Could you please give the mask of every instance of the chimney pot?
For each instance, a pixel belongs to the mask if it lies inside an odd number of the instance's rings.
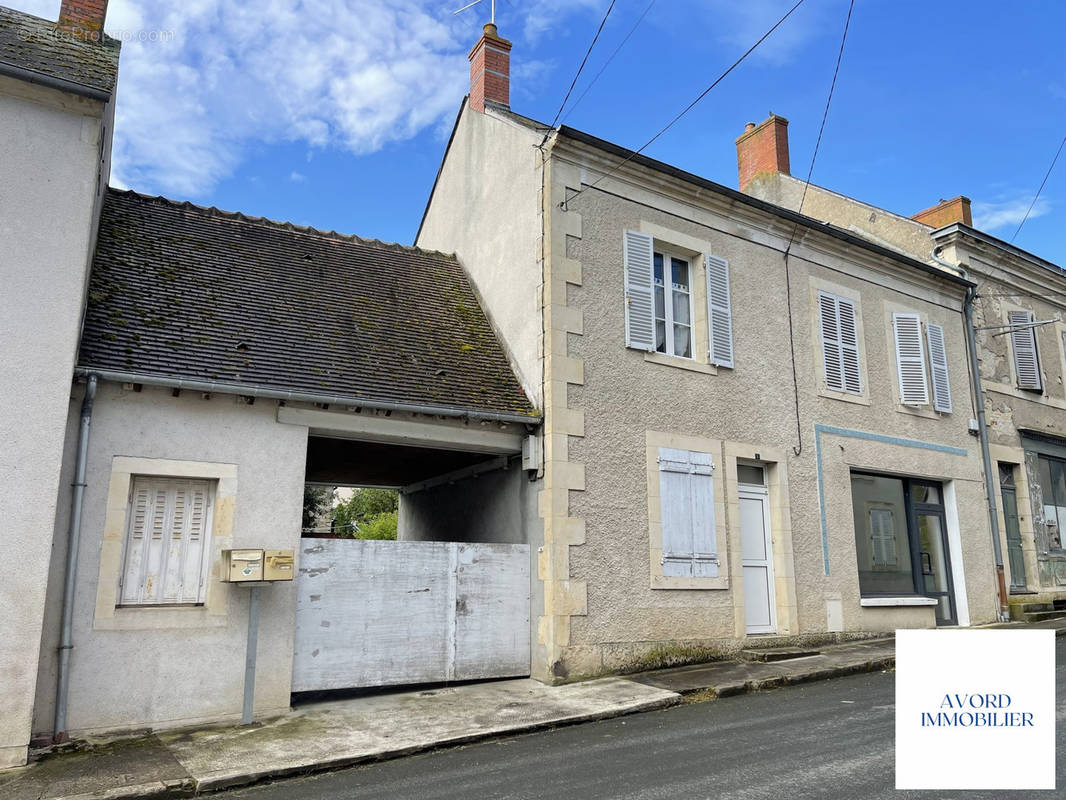
[[[744,133],[736,140],[738,163],[739,188],[743,192],[759,174],[772,173],[790,174],[788,138],[787,134],[788,120],[772,113],[767,119],[758,125],[749,122],[745,127]]]
[[[496,26],[490,22],[483,26],[483,34],[468,56],[470,63],[470,106],[478,111],[484,112],[486,101],[509,107],[509,75],[511,42],[499,37]]]
[[[75,38],[91,41],[100,41],[102,37],[108,4],[108,0],[62,0],[57,26],[59,30]]]

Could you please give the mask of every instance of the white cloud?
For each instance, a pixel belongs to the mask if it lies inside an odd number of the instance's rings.
[[[296,171],[292,171],[289,177],[292,182],[298,183],[302,183],[306,181],[306,176],[301,173]]]
[[[1008,227],[1015,227],[1022,222],[1032,201],[1032,196],[1019,195],[1012,198],[999,197],[995,202],[975,202],[972,208],[974,227],[989,232]],[[1051,205],[1047,199],[1041,197],[1035,204],[1028,216],[1032,219],[1050,213]]]

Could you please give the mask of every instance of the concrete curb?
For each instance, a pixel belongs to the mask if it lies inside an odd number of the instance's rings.
[[[801,674],[773,676],[754,680],[728,682],[701,688],[696,687],[679,690],[679,694],[686,697],[697,693],[710,692],[715,699],[761,691],[766,691],[793,685],[799,685],[837,677],[881,671],[895,666],[895,655],[856,664],[822,668]]]

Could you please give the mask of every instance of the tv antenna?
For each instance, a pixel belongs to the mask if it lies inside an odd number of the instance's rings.
[[[454,16],[477,5],[484,0],[472,0],[474,1],[453,12]],[[496,0],[490,0],[491,6],[491,24],[495,25],[495,20]]]

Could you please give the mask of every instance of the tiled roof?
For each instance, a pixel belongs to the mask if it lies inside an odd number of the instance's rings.
[[[110,189],[104,203],[92,272],[79,363],[80,367],[342,397],[369,402],[380,401],[535,416],[459,262],[453,257],[409,247],[368,240]]]
[[[115,87],[119,58],[120,42],[104,35],[99,42],[83,41],[57,31],[56,22],[47,20],[0,6],[0,61],[20,68],[110,93]]]

